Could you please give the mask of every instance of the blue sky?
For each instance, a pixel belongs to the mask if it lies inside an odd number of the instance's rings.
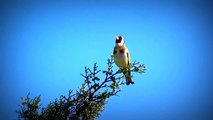
[[[32,97],[39,95],[42,97],[42,106],[45,107],[48,103],[61,95],[66,95],[70,89],[76,90],[80,87],[83,80],[79,73],[84,73],[84,66],[92,67],[94,62],[97,62],[101,70],[107,67],[106,61],[112,53],[115,42],[115,38],[118,34],[124,36],[125,42],[129,49],[132,61],[139,61],[147,65],[148,71],[144,74],[134,74],[135,85],[123,86],[119,97],[114,97],[108,100],[105,108],[98,120],[119,119],[127,120],[131,119],[160,120],[213,119],[212,113],[213,109],[212,75],[213,67],[212,51],[213,46],[212,35],[212,4],[207,1],[152,1],[116,0],[102,1],[92,0],[86,1],[82,0],[78,1],[37,1],[14,1],[10,0],[0,2],[0,51],[1,55],[0,60],[0,87],[1,97],[0,101],[1,111],[0,119],[8,119],[12,120],[17,118],[15,111],[21,102],[20,97],[26,96],[30,92]]]

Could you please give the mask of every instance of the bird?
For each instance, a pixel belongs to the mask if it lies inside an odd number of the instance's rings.
[[[131,77],[130,66],[130,55],[128,50],[126,46],[125,47],[124,37],[122,36],[117,36],[115,42],[115,46],[113,52],[113,56],[115,64],[118,66],[123,73],[125,77],[126,81],[126,85],[129,85],[130,83],[133,84],[134,84],[134,83]]]

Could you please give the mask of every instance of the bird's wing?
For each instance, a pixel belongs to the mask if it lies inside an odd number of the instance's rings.
[[[117,47],[114,47],[113,54],[113,55],[117,53],[116,48]]]
[[[127,55],[127,64],[130,65],[130,56],[128,52],[126,53]]]

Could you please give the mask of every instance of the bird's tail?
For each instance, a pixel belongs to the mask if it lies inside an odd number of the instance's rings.
[[[131,72],[129,71],[125,72],[123,72],[124,75],[126,79],[126,85],[127,85],[131,84],[129,83],[134,84],[134,82],[131,77]]]

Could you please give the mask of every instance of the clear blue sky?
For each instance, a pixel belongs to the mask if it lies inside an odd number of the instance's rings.
[[[15,111],[21,102],[20,97],[26,96],[30,92],[32,98],[40,94],[42,98],[42,106],[45,107],[48,103],[61,95],[66,95],[70,89],[76,90],[80,87],[83,80],[79,73],[84,73],[84,66],[92,67],[93,63],[97,62],[101,69],[107,68],[106,61],[112,53],[116,36],[120,35],[124,36],[126,44],[129,49],[132,61],[139,61],[145,64],[148,68],[147,73],[139,75],[134,73],[135,85],[123,86],[122,91],[119,96],[109,99],[104,111],[101,114],[99,120],[119,119],[126,120],[132,119],[137,120],[202,120],[213,119],[213,91],[212,93],[213,77],[212,73],[213,69],[212,56],[213,43],[212,38],[213,26],[212,4],[204,0],[196,1],[160,1],[108,0],[110,1],[99,0],[53,1],[18,1],[6,0],[0,3],[0,74],[0,90],[1,94],[0,105],[0,119],[14,120],[18,117]]]

